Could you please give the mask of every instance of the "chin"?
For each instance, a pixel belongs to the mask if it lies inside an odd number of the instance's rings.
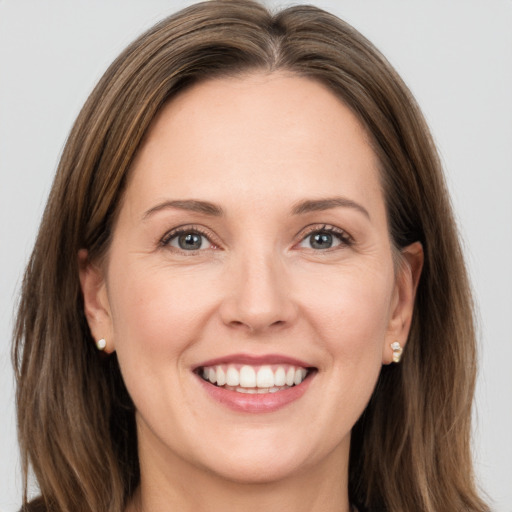
[[[283,460],[283,454],[278,451],[272,456],[265,459],[260,458],[231,460],[231,458],[227,459],[228,464],[209,469],[223,479],[237,484],[256,485],[272,484],[292,477],[299,474],[305,467],[303,462],[292,460]]]
[[[204,451],[201,455],[203,467],[210,473],[214,473],[224,480],[239,484],[270,484],[300,476],[308,471],[320,469],[328,460],[338,466],[347,451],[344,446],[350,444],[350,436],[346,437],[347,443],[342,442],[333,447],[322,443],[322,438],[316,442],[308,443],[307,437],[300,437],[290,436],[290,427],[284,434],[272,436],[268,436],[258,438],[258,434],[252,436],[252,443],[246,437],[235,440],[231,437],[232,442],[229,446],[219,443],[216,452],[209,451],[209,457],[205,460]]]

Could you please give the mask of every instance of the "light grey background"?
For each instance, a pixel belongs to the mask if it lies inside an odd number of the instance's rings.
[[[443,159],[465,247],[480,314],[481,365],[476,399],[474,448],[478,478],[499,512],[512,512],[512,219],[512,0],[428,0],[323,0],[312,2],[345,18],[374,42],[397,68],[416,96],[430,124]],[[191,2],[175,0],[0,0],[0,414],[0,511],[14,511],[20,504],[20,475],[15,433],[13,377],[9,357],[12,313],[20,281],[62,147],[72,123],[88,93],[107,66],[126,44],[157,20]]]

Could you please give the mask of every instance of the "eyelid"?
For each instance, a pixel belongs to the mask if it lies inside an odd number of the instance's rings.
[[[195,233],[205,237],[215,249],[220,249],[220,244],[216,239],[215,235],[209,230],[200,225],[194,224],[184,224],[173,228],[165,233],[159,240],[158,245],[165,248],[170,248],[169,242],[176,237],[182,234]],[[340,241],[342,246],[351,246],[356,242],[351,235],[345,230],[330,224],[322,223],[308,225],[302,229],[295,237],[298,241],[293,245],[295,247],[313,233],[322,232],[326,232],[337,236]],[[204,249],[185,251],[172,247],[175,251],[192,254],[208,250]],[[323,250],[317,252],[325,252],[337,248]]]
[[[321,232],[326,232],[334,235],[338,237],[341,241],[341,245],[346,246],[352,246],[355,242],[354,238],[345,230],[340,228],[333,225],[322,223],[324,224],[314,224],[307,226],[300,231],[296,236],[299,239],[296,245],[302,242],[309,236],[314,233]],[[330,250],[331,249],[325,249],[323,252]]]
[[[219,250],[219,243],[216,242],[215,237],[211,232],[202,226],[194,224],[186,224],[177,226],[166,232],[160,239],[158,245],[165,248],[171,248],[179,252],[188,253],[192,254],[214,248]],[[187,234],[189,233],[196,233],[204,237],[209,241],[213,248],[185,251],[168,245],[171,240],[182,234]]]

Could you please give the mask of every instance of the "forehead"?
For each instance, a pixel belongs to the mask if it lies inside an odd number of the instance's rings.
[[[252,199],[269,200],[273,193],[279,194],[283,202],[295,195],[320,196],[350,193],[360,201],[381,194],[376,159],[362,125],[347,106],[326,87],[315,80],[284,73],[260,74],[214,79],[200,83],[184,91],[164,106],[153,122],[136,156],[128,189],[143,201],[145,195],[168,194],[191,198],[200,195],[214,201],[236,191],[239,197],[250,195]]]

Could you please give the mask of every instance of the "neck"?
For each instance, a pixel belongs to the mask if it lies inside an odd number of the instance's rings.
[[[137,490],[126,512],[146,512],[150,511],[179,510],[183,512],[223,512],[227,510],[244,510],[244,512],[259,512],[263,510],[270,512],[350,512],[354,509],[349,506],[348,496],[339,488],[333,488],[324,482],[317,481],[314,488],[309,478],[299,479],[290,479],[290,481],[259,484],[249,484],[225,483],[221,486],[217,485],[203,486],[188,482],[186,488],[175,485],[170,488],[155,488],[154,484],[150,485],[142,483]],[[296,485],[300,480],[304,481],[302,486]]]

